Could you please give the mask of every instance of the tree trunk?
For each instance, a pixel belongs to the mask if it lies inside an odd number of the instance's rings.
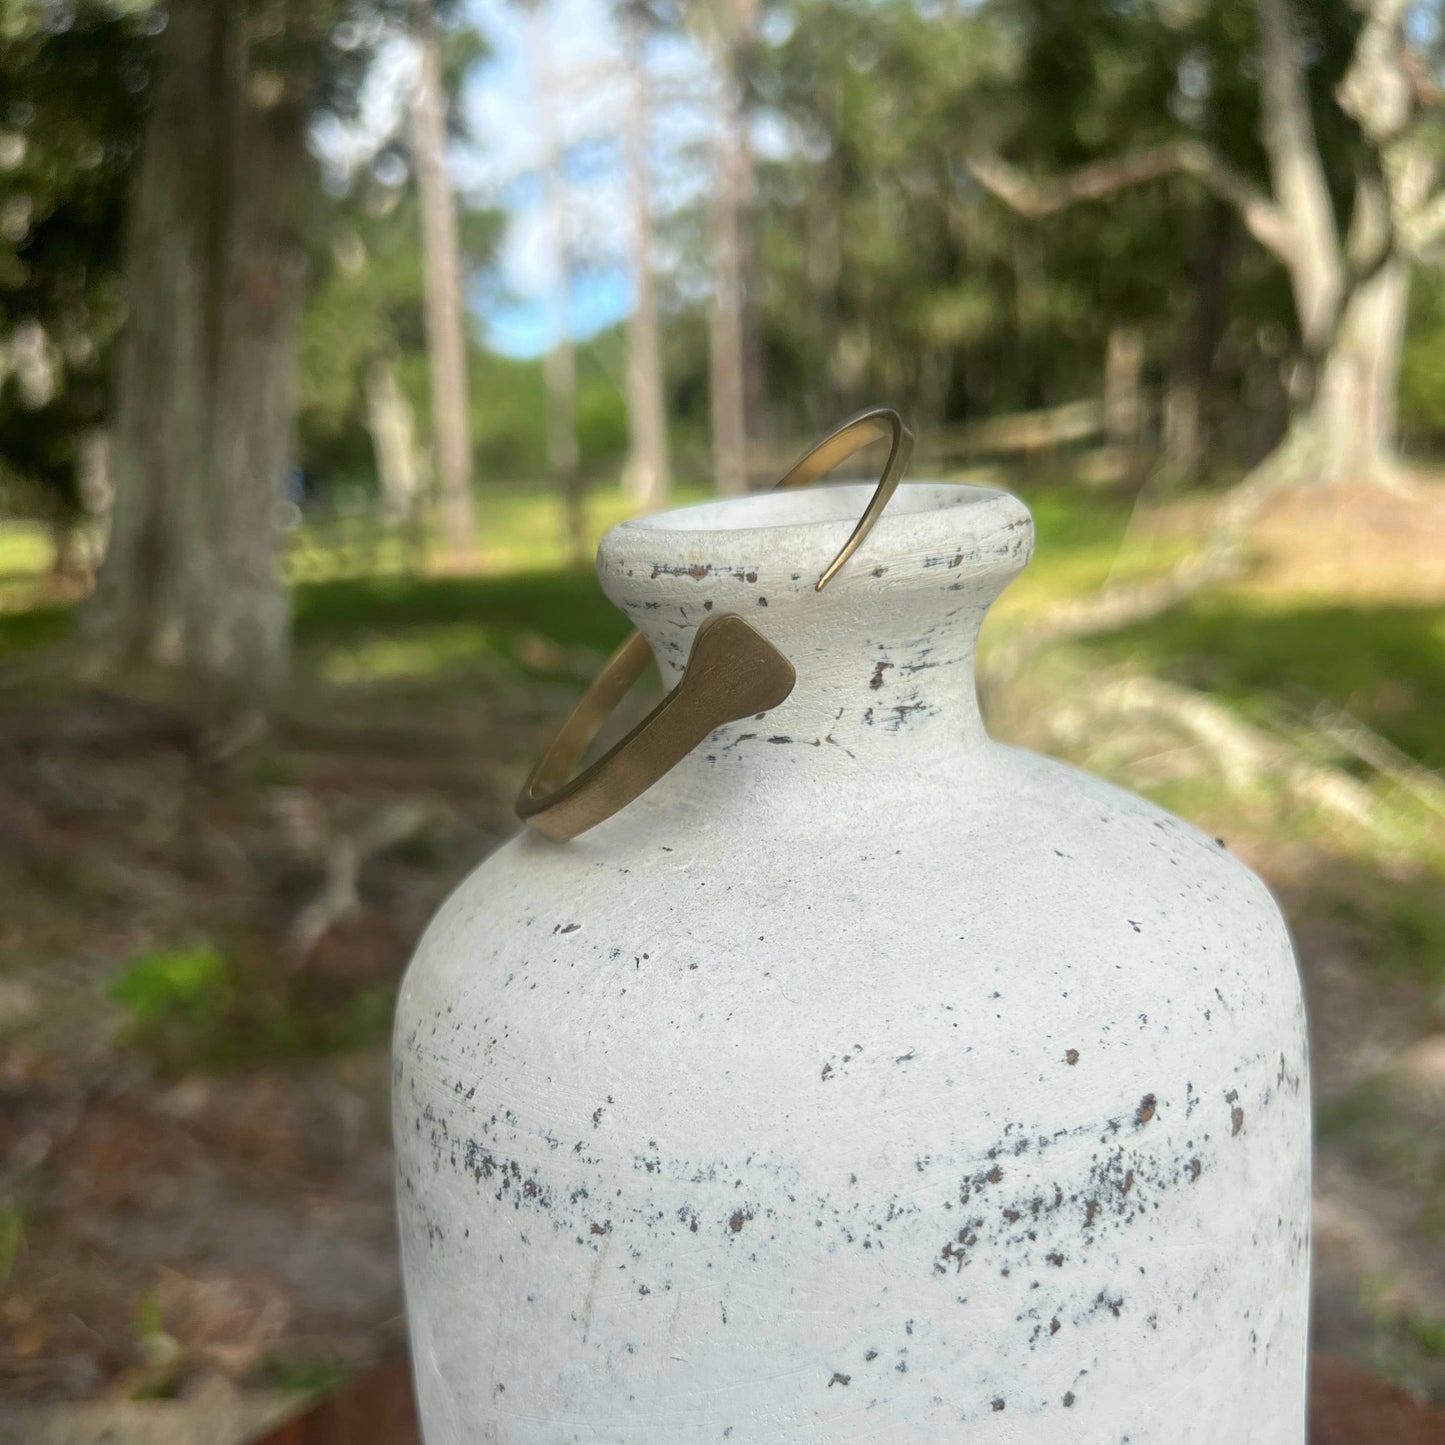
[[[1193,260],[1195,291],[1191,329],[1166,406],[1165,447],[1166,465],[1176,481],[1190,483],[1198,481],[1212,452],[1215,385],[1215,361],[1227,322],[1227,287],[1231,258],[1229,215],[1222,202],[1208,197],[1198,209]]]
[[[1321,355],[1345,288],[1345,272],[1340,239],[1312,119],[1299,41],[1293,32],[1288,0],[1256,0],[1260,55],[1261,136],[1269,161],[1275,198],[1288,217],[1294,232],[1285,260],[1307,358]]]
[[[570,333],[563,333],[544,358],[544,383],[546,395],[546,435],[548,466],[565,514],[568,545],[574,563],[585,563],[587,548],[586,508],[576,426],[576,373],[575,350]]]
[[[717,146],[717,178],[712,210],[713,290],[709,335],[709,370],[713,460],[717,491],[723,495],[738,495],[747,491],[748,477],[744,368],[739,181],[740,164],[735,139],[724,124]]]
[[[456,559],[471,557],[476,541],[472,485],[467,371],[460,255],[455,201],[446,165],[446,102],[442,82],[441,43],[432,0],[413,0],[420,51],[418,80],[412,110],[412,146],[421,206],[425,304],[440,519],[447,546]]]
[[[572,332],[570,255],[561,150],[557,134],[554,100],[556,78],[552,71],[546,12],[539,4],[530,11],[529,32],[543,202],[543,238],[548,274],[551,344],[544,360],[547,464],[551,480],[564,507],[570,552],[575,562],[586,561],[586,520],[576,416],[576,359]]]
[[[841,189],[835,148],[816,168],[804,200],[804,221],[806,245],[806,272],[811,313],[813,373],[808,382],[805,397],[806,414],[811,431],[822,433],[835,423],[839,409],[837,356],[842,268]]]
[[[318,50],[309,0],[275,6],[294,44],[286,49],[291,68],[251,68],[251,46],[257,39],[252,9],[233,0],[171,0],[159,50],[145,152],[133,200],[127,271],[129,318],[121,353],[112,458],[115,498],[109,547],[85,621],[87,633],[112,661],[146,660],[184,668],[212,703],[252,702],[282,681],[288,664],[289,606],[276,569],[276,498],[290,467],[294,399],[293,350],[302,286],[311,174],[305,136]]]
[[[650,98],[641,20],[634,10],[625,21],[633,89],[627,115],[627,135],[633,227],[632,240],[636,296],[627,331],[627,363],[629,454],[624,477],[624,489],[636,505],[647,510],[665,505],[671,486],[664,377],[662,364],[657,287],[654,259],[649,149],[650,133]]]
[[[1302,426],[1314,445],[1306,450],[1304,482],[1377,481],[1389,476],[1395,435],[1397,390],[1410,277],[1408,263],[1395,256],[1358,286],[1349,298],[1334,341],[1322,363],[1315,398]]]
[[[713,454],[716,485],[721,495],[739,495],[747,490],[749,479],[747,444],[745,352],[744,214],[748,199],[748,148],[742,104],[741,81],[744,53],[756,31],[757,0],[727,0],[713,13],[714,51],[718,91],[712,226],[713,293],[710,320],[709,371]]]
[[[1201,422],[1201,401],[1198,383],[1192,375],[1177,373],[1169,378],[1165,391],[1161,431],[1161,465],[1167,481],[1172,484],[1192,482],[1200,472],[1204,455]]]
[[[1104,371],[1104,404],[1106,437],[1117,461],[1121,476],[1135,476],[1139,470],[1143,425],[1142,373],[1144,358],[1144,337],[1137,326],[1120,325],[1112,328],[1107,338]]]
[[[1142,422],[1141,380],[1144,344],[1140,328],[1120,325],[1111,329],[1107,338],[1104,377],[1105,430],[1112,445],[1128,450],[1138,446]]]
[[[415,519],[419,498],[419,468],[415,445],[414,415],[410,404],[398,385],[392,361],[378,356],[368,366],[365,381],[368,423],[380,482],[385,516],[393,523],[406,523]]]

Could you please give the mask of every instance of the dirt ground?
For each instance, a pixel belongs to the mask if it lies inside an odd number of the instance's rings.
[[[1255,580],[1258,586],[1299,596],[1320,595],[1342,602],[1442,603],[1445,591],[1445,487],[1405,473],[1394,491],[1375,486],[1339,486],[1319,492],[1295,491],[1279,498],[1270,508],[1254,538],[1264,563]]]

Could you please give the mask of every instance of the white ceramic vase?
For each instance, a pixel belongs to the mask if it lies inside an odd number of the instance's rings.
[[[905,485],[862,549],[823,593],[812,586],[868,500],[866,486],[765,494],[671,512],[613,529],[599,551],[603,589],[648,635],[670,687],[708,613],[738,612],[789,656],[799,675],[794,693],[770,714],[725,727],[624,812],[567,845],[522,832],[462,883],[425,934],[402,990],[395,1035],[394,1098],[400,1217],[414,1362],[427,1445],[661,1445],[987,1442],[991,1445],[1303,1445],[1310,1187],[1307,1058],[1302,1000],[1288,934],[1265,887],[1217,842],[1154,806],[1081,772],[989,740],[976,707],[975,640],[987,608],[1032,554],[1032,520],[1017,498],[977,488]]]

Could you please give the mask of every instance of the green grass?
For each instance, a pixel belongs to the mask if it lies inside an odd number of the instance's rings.
[[[332,1359],[302,1360],[288,1360],[269,1355],[264,1359],[258,1372],[259,1383],[264,1387],[289,1393],[324,1395],[334,1393],[342,1387],[354,1373],[354,1366],[344,1361]]]
[[[292,558],[306,558],[293,589],[299,673],[341,685],[454,682],[472,688],[504,687],[512,675],[575,677],[586,660],[563,655],[569,649],[605,654],[626,635],[627,623],[603,598],[590,569],[569,563],[563,507],[546,489],[515,487],[477,493],[482,569],[474,575],[440,576],[405,570],[406,548],[365,520],[301,527],[291,543]],[[1150,622],[1092,642],[1082,651],[1085,665],[1128,664],[1205,689],[1253,717],[1307,714],[1317,698],[1347,711],[1427,767],[1445,767],[1445,610],[1426,607],[1291,605],[1289,598],[1238,590],[1216,593]],[[1185,538],[1152,542],[1127,535],[1132,500],[1116,494],[1049,482],[1019,487],[1034,514],[1038,541],[1034,562],[1003,598],[984,641],[1068,597],[1086,594],[1105,582],[1164,568],[1189,549]],[[46,605],[0,615],[0,657],[40,647],[67,635],[70,609]],[[0,525],[0,562],[39,567],[44,563],[43,533],[17,524]],[[588,499],[589,542],[629,511],[625,499],[614,489],[594,491]],[[685,503],[701,496],[689,487],[677,499]]]
[[[543,484],[481,488],[476,492],[477,546],[481,570],[490,575],[565,570],[576,565],[568,512],[561,499]],[[418,554],[436,560],[443,554],[440,536],[434,531],[412,537],[388,528],[372,516],[361,515],[309,521],[288,536],[286,550],[287,572],[293,582],[302,583],[417,571]],[[636,509],[618,489],[593,487],[584,498],[584,551],[589,560],[601,536],[608,528],[634,514]],[[704,500],[707,494],[695,486],[675,488],[673,506]]]
[[[0,583],[15,578],[33,577],[47,573],[54,564],[54,549],[50,530],[43,523],[24,520],[10,520],[0,523]]]
[[[585,666],[557,655],[557,648],[606,653],[626,635],[626,622],[603,598],[590,569],[569,564],[562,504],[542,488],[511,488],[477,493],[483,569],[474,575],[440,576],[405,570],[406,550],[393,534],[377,541],[374,523],[348,522],[300,528],[291,555],[307,559],[292,590],[301,674],[342,685],[455,681],[470,688],[504,687],[512,674],[574,676]],[[1317,697],[1347,711],[1427,767],[1445,767],[1445,610],[1425,607],[1291,605],[1288,598],[1233,589],[1088,645],[1085,662],[1131,665],[1208,690],[1250,716],[1277,718],[1283,712],[1308,712]],[[1126,535],[1132,501],[1115,494],[1048,483],[1020,487],[1036,519],[1035,561],[1004,596],[984,642],[1064,598],[1087,594],[1105,582],[1167,567],[1189,547],[1183,538],[1151,543]],[[68,634],[70,608],[39,606],[0,615],[0,657],[41,647]],[[0,562],[38,567],[44,563],[43,532],[17,524],[0,525]],[[628,513],[627,501],[615,490],[597,490],[588,498],[589,539]],[[686,489],[678,501],[696,501],[695,489]]]
[[[1368,1350],[1369,1363],[1382,1375],[1414,1391],[1429,1395],[1431,1383],[1440,1378],[1440,1365],[1445,1362],[1445,1319],[1428,1311],[1412,1308],[1401,1308],[1398,1302],[1399,1281],[1388,1275],[1367,1277],[1362,1293],[1362,1303],[1373,1324]]]
[[[1307,712],[1318,698],[1354,716],[1425,767],[1445,768],[1445,609],[1436,607],[1288,605],[1287,601],[1234,591],[1205,597],[1194,604],[1090,644],[1092,653],[1112,663],[1131,662],[1150,672],[1200,688],[1252,715],[1280,704]]]
[[[221,1071],[353,1051],[383,1043],[390,1029],[395,989],[390,983],[349,990],[305,972],[288,971],[283,959],[250,967],[207,944],[182,948],[153,950],[128,959],[111,984],[111,996],[127,1011],[126,1041],[172,1076],[194,1070]]]
[[[1344,1139],[1387,1127],[1396,1113],[1388,1078],[1376,1074],[1366,1078],[1347,1091],[1318,1102],[1315,1111],[1315,1131],[1318,1139],[1324,1141]]]
[[[62,605],[40,605],[10,612],[0,611],[0,661],[8,654],[17,654],[36,649],[62,640],[70,634],[73,623],[73,608]]]
[[[1352,891],[1336,890],[1329,898],[1335,921],[1363,936],[1362,951],[1371,969],[1382,983],[1412,982],[1437,991],[1445,1003],[1445,914],[1438,875],[1414,882],[1362,874],[1352,880]]]
[[[1035,554],[1029,566],[1010,586],[991,616],[991,628],[1005,632],[1016,623],[1032,620],[1058,600],[1086,595],[1109,583],[1131,579],[1167,568],[1191,550],[1185,537],[1154,541],[1128,533],[1128,524],[1133,511],[1133,500],[1113,492],[1081,489],[1066,483],[1051,482],[1038,485],[1021,484],[1016,489],[1033,514],[1035,529]]]
[[[0,1206],[0,1298],[3,1298],[4,1291],[24,1243],[25,1233],[25,1215],[18,1206]]]
[[[331,683],[370,684],[424,683],[436,687],[497,691],[519,677],[570,678],[587,671],[627,635],[628,621],[604,599],[594,574],[577,570],[490,576],[428,578],[404,576],[350,579],[305,585],[296,589],[296,648],[309,674]]]
[[[495,630],[499,638],[535,632],[561,645],[609,646],[626,633],[628,623],[605,602],[595,577],[586,570],[561,571],[456,577],[392,577],[348,579],[297,586],[294,595],[296,635],[302,645],[327,641],[343,635],[473,623]]]

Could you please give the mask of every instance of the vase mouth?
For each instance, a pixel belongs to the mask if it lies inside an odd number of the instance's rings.
[[[621,522],[620,528],[670,532],[745,533],[797,527],[830,527],[855,524],[877,485],[870,482],[841,482],[802,488],[776,489],[688,505]],[[1001,490],[960,483],[918,481],[901,483],[880,520],[879,528],[905,518],[914,519],[1002,500],[1019,507],[1017,499]]]
[[[875,483],[850,482],[795,489],[779,489],[685,506],[625,521],[610,529],[599,550],[604,565],[666,558],[699,560],[723,565],[767,559],[821,572],[851,532],[875,490]],[[845,568],[838,581],[863,562],[886,562],[978,547],[996,537],[1008,534],[1026,559],[1032,543],[1032,518],[1026,506],[1012,494],[996,489],[943,481],[913,481],[901,485],[863,544],[853,566]]]

